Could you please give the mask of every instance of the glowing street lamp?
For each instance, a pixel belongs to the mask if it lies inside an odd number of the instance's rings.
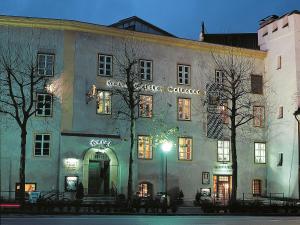
[[[167,168],[167,153],[171,151],[172,147],[172,143],[168,141],[164,141],[164,142],[161,147],[163,152],[165,153],[165,190],[166,200],[167,198],[167,171],[168,173]]]

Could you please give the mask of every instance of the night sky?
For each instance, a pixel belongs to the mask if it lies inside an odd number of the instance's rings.
[[[39,17],[75,20],[105,25],[109,25],[121,19],[135,15],[179,37],[191,39],[198,39],[201,21],[205,21],[206,31],[209,33],[229,33],[256,32],[259,20],[265,17],[273,14],[282,15],[295,9],[300,10],[300,0],[146,0],[47,0],[0,0],[0,14],[7,15]]]

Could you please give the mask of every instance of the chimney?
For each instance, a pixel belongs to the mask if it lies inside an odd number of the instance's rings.
[[[201,27],[201,31],[199,37],[199,41],[203,42],[204,40],[205,31],[204,22],[202,22]]]

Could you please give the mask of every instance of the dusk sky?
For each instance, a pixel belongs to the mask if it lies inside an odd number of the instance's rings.
[[[300,0],[179,0],[122,0],[23,0],[0,0],[0,15],[6,15],[40,17],[74,20],[99,24],[104,25],[108,25],[130,16],[137,16],[179,37],[191,39],[198,39],[201,21],[205,21],[206,31],[209,33],[229,33],[256,32],[259,20],[265,17],[273,14],[282,15],[293,10],[300,10]]]

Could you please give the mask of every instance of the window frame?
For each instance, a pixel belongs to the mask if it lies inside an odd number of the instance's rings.
[[[99,115],[112,115],[112,91],[107,90],[103,89],[97,89],[97,92],[96,99],[97,97],[96,102],[96,114]],[[109,113],[98,113],[98,93],[101,92],[106,92],[110,93],[110,108]]]
[[[187,64],[185,64],[177,63],[177,85],[182,85],[191,86],[191,65]],[[180,83],[179,80],[179,67],[181,67],[182,66],[184,68],[188,67],[189,69],[188,77],[188,81],[187,85],[186,83]],[[184,79],[185,81],[185,78],[181,78]]]
[[[264,93],[263,77],[262,75],[255,74],[251,74],[250,77],[250,82],[251,94],[263,95]],[[252,85],[252,77],[259,77],[261,80],[261,92],[256,92],[252,89],[254,89]]]
[[[104,77],[113,77],[113,55],[109,54],[99,53],[96,55],[98,56],[97,59],[97,76]],[[106,70],[106,58],[109,57],[111,58],[111,74],[109,75],[107,75]],[[105,62],[104,67],[105,65],[104,69],[105,68],[104,70],[105,72],[104,74],[100,74],[100,56],[104,56],[105,58]]]
[[[193,141],[193,137],[189,136],[181,136],[179,137],[178,138],[178,146],[177,150],[178,158],[177,156],[178,160],[179,161],[192,161],[193,159],[193,146],[194,142]],[[180,159],[180,152],[181,154],[180,147],[180,139],[190,139],[192,143],[191,144],[190,159],[187,159],[185,156],[185,159]],[[187,155],[187,152],[183,153],[186,155]]]
[[[191,98],[183,97],[177,97],[177,120],[180,121],[191,121],[192,114],[191,111]],[[180,119],[179,114],[179,101],[180,99],[185,100],[189,100],[189,119]]]
[[[151,81],[149,82],[153,81],[153,60],[145,59],[139,59],[139,67],[138,65],[140,77],[142,81]],[[144,63],[150,62],[151,63],[150,74],[150,79],[146,79],[142,78],[141,67],[141,62],[144,61]],[[144,66],[143,68],[145,68]]]
[[[255,143],[254,141],[254,164],[265,164],[267,163],[267,159],[266,150],[267,152],[266,147],[266,142],[264,142],[256,141]],[[256,159],[256,146],[255,144],[263,144],[264,146],[264,162],[258,162]],[[262,158],[261,154],[260,153],[259,157]],[[259,149],[260,151],[261,153],[261,149]]]
[[[231,161],[231,150],[230,141],[225,139],[226,140],[217,140],[217,162],[224,163],[232,162]],[[224,143],[225,141],[228,142],[229,147],[228,148],[228,160],[224,160],[219,160],[219,142],[223,142],[223,155],[222,153],[223,159],[224,159],[224,154],[225,156],[224,151],[225,147],[224,149]]]
[[[53,53],[42,52],[38,52],[37,55],[37,74],[38,76],[47,77],[54,77],[55,72],[54,68],[55,70],[55,54]],[[39,56],[41,55],[48,56],[52,56],[53,58],[52,73],[51,75],[40,74],[39,71]],[[44,72],[46,71],[45,68],[47,67],[45,67],[43,68]]]
[[[152,118],[153,116],[153,104],[154,106],[153,101],[153,95],[145,94],[140,94],[139,97],[138,112],[139,117],[142,118]],[[151,97],[151,115],[149,116],[142,116],[140,106],[141,106],[140,101],[140,97],[143,96]]]
[[[33,156],[36,157],[50,157],[51,155],[51,136],[53,136],[49,133],[43,132],[45,133],[34,133],[33,140],[34,140],[33,143]],[[42,140],[38,142],[42,143],[41,144],[41,154],[39,155],[36,154],[36,136],[38,135],[42,135]],[[49,154],[47,155],[44,154],[44,146],[43,148],[44,141],[44,137],[45,135],[49,135],[49,142],[48,140],[49,146]]]
[[[225,75],[224,74],[224,70],[216,69],[215,70],[215,83],[222,86],[224,83],[224,79]],[[222,74],[222,78],[221,76],[222,79],[222,82],[220,83],[221,82],[217,82],[217,73],[221,73]]]
[[[260,128],[264,128],[265,124],[265,107],[260,105],[253,105],[253,127]],[[255,123],[255,117],[256,119],[255,112],[255,108],[262,108],[263,112],[262,116],[264,117],[262,119],[260,116],[259,120],[260,118],[260,125],[257,126]]]
[[[37,92],[36,94],[35,109],[35,116],[40,117],[53,117],[53,105],[54,107],[53,100],[53,94],[48,93],[44,92]],[[45,95],[43,96],[47,95],[51,96],[51,102],[50,115],[48,115],[42,114],[44,115],[38,114],[38,107],[37,107],[39,102],[38,99],[38,95]],[[46,111],[44,110],[45,106],[45,102],[43,106],[43,111]]]
[[[139,134],[141,135],[137,135],[137,158],[140,160],[153,160],[153,137],[150,135],[145,135]],[[143,151],[143,153],[144,157],[140,157],[139,153],[140,147],[139,149],[140,141],[140,137],[143,137],[143,141],[145,145],[145,141],[144,139],[145,137],[149,138],[150,144],[149,142],[150,146],[149,147],[151,155],[151,158],[147,158],[145,157],[146,155],[146,151],[144,146]]]

